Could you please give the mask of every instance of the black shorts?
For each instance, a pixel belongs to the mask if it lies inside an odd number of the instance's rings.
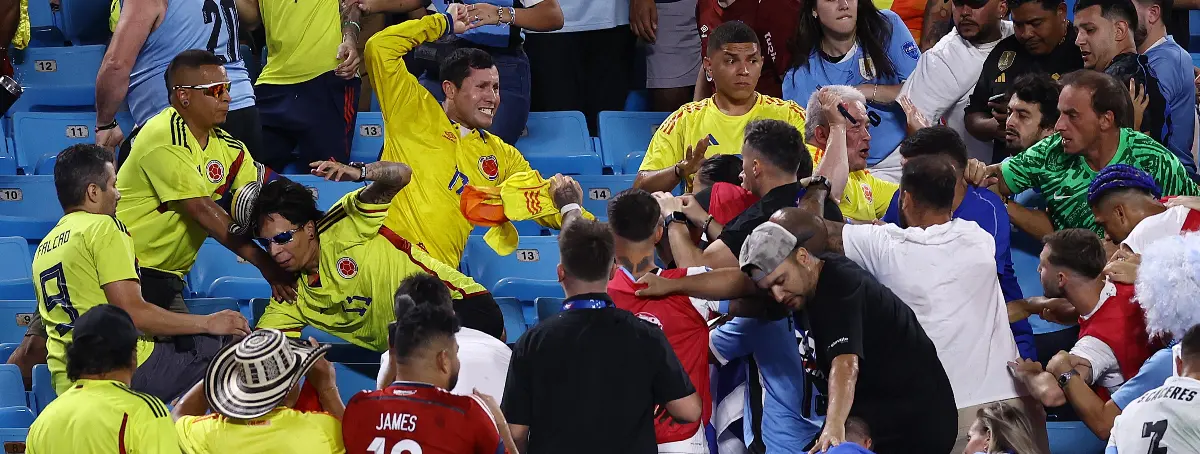
[[[135,370],[131,383],[131,389],[153,395],[169,404],[188,390],[203,378],[209,364],[224,345],[231,340],[229,336],[190,335],[186,336],[175,336],[172,341],[155,341],[154,349],[149,358]],[[189,348],[184,348],[180,341],[187,344]]]
[[[598,135],[597,118],[599,111],[622,111],[634,79],[635,39],[628,24],[608,29],[576,32],[527,34],[524,46],[529,58],[531,71],[531,110],[540,112],[577,110],[584,112],[592,136]]]
[[[341,162],[348,162],[355,129],[358,98],[361,86],[361,78],[343,79],[330,71],[308,81],[289,85],[258,84],[255,89],[256,103],[262,123],[263,147],[259,150],[251,149],[255,160],[281,173],[288,164],[296,163],[306,169],[309,162],[333,158]]]

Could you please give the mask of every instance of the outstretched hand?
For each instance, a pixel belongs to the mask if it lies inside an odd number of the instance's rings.
[[[654,297],[663,296],[674,293],[678,291],[675,287],[675,280],[663,278],[653,273],[647,273],[637,280],[637,284],[644,287],[635,292],[638,297]]]

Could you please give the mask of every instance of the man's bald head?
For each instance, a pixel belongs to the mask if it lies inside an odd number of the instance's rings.
[[[798,208],[785,208],[775,212],[769,220],[783,227],[795,236],[797,245],[804,248],[812,254],[819,254],[825,252],[827,241],[827,233],[823,219],[813,214]]]

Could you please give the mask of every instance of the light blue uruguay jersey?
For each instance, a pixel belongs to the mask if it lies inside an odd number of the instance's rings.
[[[1160,90],[1167,103],[1169,122],[1163,122],[1170,125],[1172,130],[1166,146],[1173,150],[1183,150],[1189,152],[1180,159],[1189,172],[1196,172],[1196,166],[1190,157],[1194,138],[1196,114],[1196,92],[1191,55],[1179,45],[1168,35],[1156,43],[1145,52],[1149,64],[1159,83]]]
[[[167,0],[167,7],[161,22],[148,36],[140,51],[131,73],[127,101],[135,122],[140,125],[168,106],[167,90],[164,77],[168,64],[178,54],[189,49],[205,49],[221,57],[232,85],[230,111],[253,106],[255,101],[252,85],[240,53],[238,35],[239,22],[234,0]]]
[[[907,27],[897,14],[889,10],[880,10],[891,30],[891,37],[884,43],[884,49],[895,70],[895,77],[876,77],[878,64],[873,61],[857,43],[850,52],[838,61],[831,61],[818,51],[814,51],[808,58],[806,65],[788,70],[783,82],[783,98],[794,101],[802,106],[806,106],[812,94],[820,88],[829,85],[842,85],[857,86],[863,84],[897,85],[903,83],[913,71],[920,56],[920,51]],[[869,103],[868,110],[878,116],[880,123],[870,127],[871,140],[870,155],[867,161],[869,166],[873,166],[893,152],[906,135],[906,117],[898,103],[886,105]]]

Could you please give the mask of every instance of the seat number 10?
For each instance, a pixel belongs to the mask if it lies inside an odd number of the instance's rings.
[[[389,452],[386,448],[387,440],[383,437],[375,437],[367,449],[369,454],[422,454],[422,448],[417,442],[410,439],[402,440],[393,445]]]

